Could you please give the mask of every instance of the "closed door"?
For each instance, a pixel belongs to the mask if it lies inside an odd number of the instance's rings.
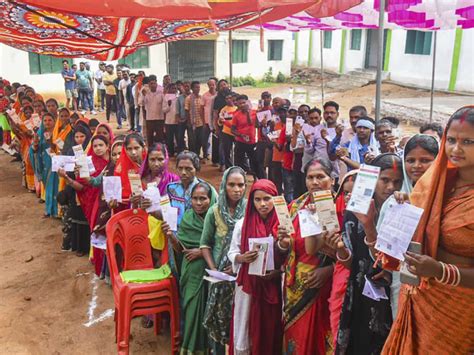
[[[214,62],[215,54],[215,41],[207,40],[182,40],[184,41],[170,42],[168,49],[169,71],[174,81],[179,80],[183,81],[184,80],[206,82],[208,78],[214,76],[215,68]]]

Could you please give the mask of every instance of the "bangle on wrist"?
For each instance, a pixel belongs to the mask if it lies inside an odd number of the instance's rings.
[[[365,236],[364,239],[364,244],[368,246],[369,247],[374,247],[376,243],[376,241],[370,242],[367,240],[367,236]]]
[[[284,246],[283,248],[280,242],[280,240],[278,240],[277,243],[277,247],[282,251],[288,251],[289,247],[284,248]]]
[[[340,258],[338,251],[336,253],[336,257],[339,262],[345,262],[349,261],[352,256],[351,250],[346,248],[347,253],[348,251],[348,256],[345,258],[344,259]]]

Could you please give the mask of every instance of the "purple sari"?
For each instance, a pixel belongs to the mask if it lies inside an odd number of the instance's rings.
[[[169,156],[166,147],[162,144],[156,144],[148,150],[147,155],[140,171],[141,180],[146,179],[149,184],[155,181],[158,182],[158,187],[161,196],[165,195],[167,192],[166,188],[168,184],[172,182],[179,181],[179,176],[169,171]],[[148,160],[149,154],[155,151],[160,151],[164,153],[165,159],[162,169],[154,179],[150,179],[151,175]]]

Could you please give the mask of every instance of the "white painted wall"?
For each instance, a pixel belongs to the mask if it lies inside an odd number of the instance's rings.
[[[430,55],[421,55],[405,54],[406,30],[393,30],[388,71],[392,80],[402,83],[414,85],[425,88],[431,88],[431,74],[433,47]],[[441,90],[447,90],[449,86],[455,35],[455,30],[438,30],[435,82],[435,88]],[[474,92],[474,29],[463,30],[459,67],[455,90],[460,91]],[[343,72],[364,68],[367,42],[367,31],[363,29],[360,50],[350,50],[350,30],[347,29],[345,62]],[[324,69],[339,71],[341,47],[342,30],[335,30],[332,37],[332,47],[324,50]],[[298,34],[298,42],[297,65],[308,66],[309,41],[310,40],[309,31],[303,31]],[[320,68],[320,31],[314,30],[313,35],[312,66]]]
[[[264,31],[264,51],[262,52],[260,48],[260,36],[259,32],[249,31],[234,31],[232,35],[233,40],[248,40],[248,63],[233,63],[233,77],[243,77],[251,74],[255,79],[261,79],[271,66],[274,77],[280,72],[287,76],[291,74],[292,46],[292,35],[290,32],[274,31]],[[217,40],[216,48],[215,73],[218,78],[229,76],[229,49],[228,32],[221,32]],[[283,40],[283,52],[281,61],[268,61],[268,40]]]

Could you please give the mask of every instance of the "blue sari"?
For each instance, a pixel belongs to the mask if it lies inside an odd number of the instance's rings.
[[[58,192],[59,182],[59,178],[56,172],[52,172],[52,159],[47,150],[50,148],[50,143],[45,139],[44,135],[45,129],[42,123],[38,131],[39,143],[36,151],[33,150],[33,145],[30,147],[29,154],[32,165],[37,179],[42,182],[45,190],[45,214],[54,217],[58,216],[58,206],[56,198]]]

